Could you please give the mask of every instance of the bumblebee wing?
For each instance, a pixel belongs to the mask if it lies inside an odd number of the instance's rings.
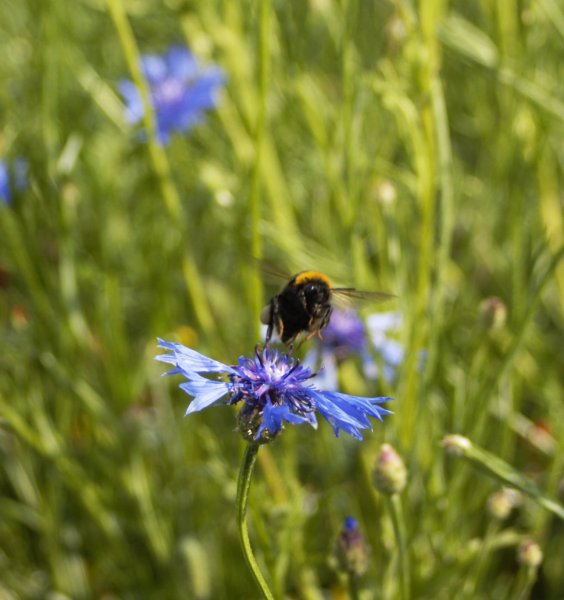
[[[362,302],[366,301],[371,302],[382,302],[396,298],[394,294],[376,291],[364,291],[353,288],[332,288],[332,291],[338,303],[346,306],[352,303]]]
[[[287,282],[292,279],[292,275],[287,273],[273,265],[265,259],[260,259],[255,257],[251,257],[252,261],[257,268],[271,280],[279,282],[282,281]]]

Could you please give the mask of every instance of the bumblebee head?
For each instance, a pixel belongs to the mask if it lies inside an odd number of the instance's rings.
[[[306,301],[306,305],[311,309],[318,305],[324,305],[330,302],[331,294],[331,290],[327,283],[322,280],[313,280],[306,283],[304,287],[303,292]]]

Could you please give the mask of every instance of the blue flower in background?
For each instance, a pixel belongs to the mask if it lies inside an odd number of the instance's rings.
[[[223,400],[223,404],[232,405],[242,401],[243,406],[240,412],[239,423],[244,423],[245,430],[240,432],[248,439],[261,442],[270,440],[281,430],[284,422],[297,424],[308,423],[317,429],[316,410],[333,426],[336,437],[341,429],[357,439],[362,439],[361,429],[372,428],[368,416],[381,420],[391,411],[377,406],[391,399],[386,397],[366,398],[320,390],[307,382],[316,376],[312,371],[290,356],[266,349],[256,352],[252,358],[240,357],[237,365],[229,366],[201,354],[180,344],[159,340],[161,346],[172,353],[156,356],[157,360],[173,364],[176,368],[166,374],[181,374],[188,380],[179,387],[194,398],[187,410],[187,415],[204,409]],[[211,379],[202,376],[203,373],[223,376],[223,379]]]
[[[146,55],[142,57],[142,68],[150,89],[150,100],[156,115],[158,140],[163,144],[167,144],[173,131],[185,132],[202,120],[205,110],[212,109],[217,105],[218,93],[226,81],[223,72],[215,67],[203,67],[186,47],[174,46],[164,56]],[[143,106],[140,92],[131,80],[124,80],[118,85],[126,103],[126,120],[132,124],[139,122],[143,116]]]
[[[390,337],[390,333],[396,331],[401,327],[402,319],[401,313],[393,312],[371,314],[367,319],[367,327],[373,347],[382,360],[382,373],[385,380],[390,383],[395,379],[397,371],[404,359],[405,353],[404,349],[401,343]],[[377,376],[377,369],[375,369],[374,376]]]
[[[401,315],[397,313],[379,313],[368,316],[367,327],[356,311],[352,310],[334,309],[329,324],[322,332],[322,337],[317,346],[306,355],[304,363],[313,370],[323,363],[323,370],[319,373],[318,386],[327,390],[334,390],[338,389],[337,370],[338,364],[349,357],[360,356],[364,375],[368,379],[377,379],[379,374],[378,365],[369,349],[371,345],[381,361],[382,377],[389,383],[393,382],[397,370],[404,358],[404,350],[401,344],[388,335],[401,326]]]
[[[335,355],[337,359],[341,360],[346,358],[351,355],[365,353],[367,344],[367,338],[364,323],[355,310],[347,310],[335,309],[332,313],[330,321],[327,327],[323,330],[322,337],[322,345],[325,352],[330,352]]]
[[[0,201],[11,205],[12,197],[12,190],[15,189],[19,191],[23,190],[27,185],[27,178],[28,162],[23,158],[19,157],[14,160],[11,171],[5,161],[0,160]]]
[[[4,161],[0,161],[0,200],[6,203],[10,203],[11,199],[11,195],[8,169],[6,164]]]
[[[374,369],[373,361],[367,350],[367,336],[364,323],[355,310],[334,309],[328,326],[323,330],[321,338],[316,347],[309,351],[304,358],[304,364],[313,369],[319,368],[323,364],[323,368],[318,375],[317,385],[324,390],[338,390],[337,367],[340,362],[352,356],[360,356],[363,362],[364,369]]]

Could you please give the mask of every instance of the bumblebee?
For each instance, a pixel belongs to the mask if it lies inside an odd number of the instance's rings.
[[[292,277],[279,294],[272,297],[270,301],[263,309],[260,316],[261,322],[267,326],[266,345],[270,342],[274,329],[278,332],[281,341],[292,348],[295,340],[302,332],[307,333],[306,339],[310,339],[316,335],[321,336],[321,331],[328,325],[332,311],[332,303],[334,295],[339,295],[357,298],[367,298],[382,299],[391,298],[389,294],[377,292],[365,292],[359,291],[354,288],[339,288],[333,287],[328,277],[322,273],[315,271],[302,271]]]

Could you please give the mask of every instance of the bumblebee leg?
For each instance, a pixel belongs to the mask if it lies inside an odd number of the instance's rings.
[[[323,329],[329,324],[331,318],[332,312],[332,306],[328,306],[319,329],[319,335]],[[318,336],[321,338],[321,335]]]
[[[278,297],[276,296],[271,299],[270,305],[270,312],[265,341],[265,347],[268,347],[272,336],[276,319],[279,318],[279,306]]]

